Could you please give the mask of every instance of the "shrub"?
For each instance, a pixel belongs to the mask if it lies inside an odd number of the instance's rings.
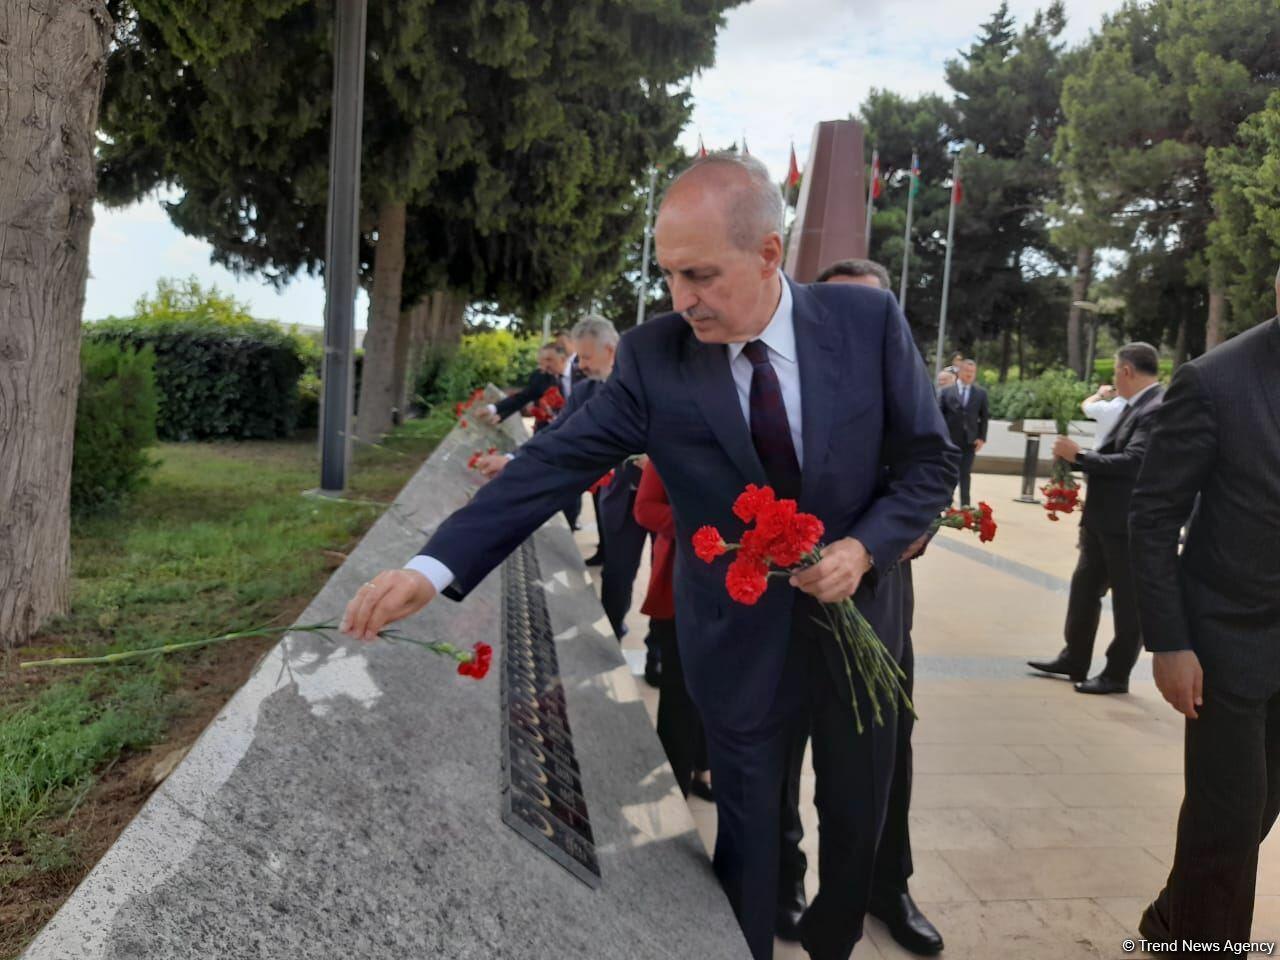
[[[86,327],[86,337],[95,342],[108,342],[154,349],[156,382],[160,394],[157,434],[164,440],[277,438],[291,435],[296,426],[299,410],[298,381],[309,359],[318,351],[314,343],[277,325],[255,320],[236,302],[213,289],[206,291],[193,279],[177,284],[162,279],[155,298],[141,298],[134,317],[109,319]]]
[[[1034,379],[1026,380],[1011,380],[1003,384],[995,384],[988,388],[991,418],[1005,420],[1028,419],[1054,419],[1056,406],[1074,403],[1075,419],[1084,416],[1079,411],[1079,404],[1094,391],[1088,382],[1078,380],[1070,370],[1051,370]]]
[[[461,398],[490,382],[500,386],[518,384],[522,386],[535,368],[539,340],[531,336],[518,337],[505,329],[464,335],[460,346],[451,354],[443,350],[430,351],[419,366],[415,381],[415,393],[432,404]]]
[[[71,491],[72,510],[82,513],[118,501],[143,483],[154,464],[146,449],[156,441],[157,395],[155,380],[155,358],[150,348],[138,350],[112,343],[85,341],[81,347],[81,376],[76,415]]]

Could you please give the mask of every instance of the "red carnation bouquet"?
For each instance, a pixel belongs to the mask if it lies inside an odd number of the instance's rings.
[[[531,415],[538,422],[543,423],[551,421],[565,405],[565,399],[557,386],[550,386],[542,395],[536,403],[532,406]]]
[[[702,526],[693,536],[694,553],[708,564],[727,552],[738,551],[726,574],[726,586],[731,598],[740,603],[753,606],[765,592],[770,577],[788,577],[797,571],[822,560],[820,541],[825,527],[815,515],[798,512],[795,500],[777,499],[771,487],[751,485],[734,501],[733,512],[742,522],[755,525],[744,531],[740,543],[728,543],[714,526]],[[904,673],[850,597],[842,601],[821,604],[828,626],[835,636],[852,689],[855,667],[867,688],[875,723],[883,726],[882,695],[890,706],[900,700],[915,712],[903,686]],[[853,706],[858,733],[864,731],[857,700],[853,695]]]
[[[1058,513],[1071,514],[1080,504],[1080,485],[1073,475],[1070,464],[1061,458],[1054,458],[1050,482],[1040,488],[1046,498],[1044,505],[1049,520],[1055,522],[1059,520]],[[1066,436],[1069,429],[1070,420],[1074,407],[1074,401],[1070,395],[1064,395],[1055,402],[1055,419],[1059,435]]]
[[[997,525],[994,520],[992,508],[986,502],[979,502],[977,507],[967,506],[956,509],[949,509],[932,523],[933,532],[942,527],[974,531],[978,535],[980,542],[989,542],[995,538]]]

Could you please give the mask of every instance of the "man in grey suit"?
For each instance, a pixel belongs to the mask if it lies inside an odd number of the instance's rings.
[[[1132,498],[1130,520],[1132,558],[1145,646],[1153,652],[1155,682],[1164,698],[1185,717],[1185,795],[1178,823],[1174,862],[1164,889],[1142,915],[1139,929],[1146,939],[1250,940],[1259,845],[1280,812],[1280,318],[1272,318],[1178,369],[1157,414],[1149,449]],[[1187,524],[1185,548],[1178,554],[1179,532]]]

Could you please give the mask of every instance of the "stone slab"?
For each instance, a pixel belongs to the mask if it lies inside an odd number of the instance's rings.
[[[499,657],[483,683],[456,675],[451,664],[419,648],[382,642],[369,646],[289,634],[266,657],[118,840],[23,955],[29,960],[152,960],[219,957],[324,958],[665,957],[738,958],[749,954],[645,713],[645,707],[599,607],[567,527],[558,515],[531,538],[536,549],[600,871],[600,885],[594,890],[503,822]],[[299,619],[302,624],[337,618],[355,589],[376,572],[416,553],[433,527],[474,492],[480,480],[464,464],[472,451],[495,443],[475,425],[447,437]],[[501,567],[462,604],[441,600],[405,624],[417,636],[466,644],[487,639],[500,654]],[[505,442],[513,443],[524,428],[512,421]]]

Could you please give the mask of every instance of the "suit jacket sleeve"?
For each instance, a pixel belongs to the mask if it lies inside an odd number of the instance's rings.
[[[883,570],[895,563],[905,548],[926,531],[932,521],[949,502],[958,477],[959,451],[951,442],[928,375],[896,298],[886,297],[886,317],[882,375],[885,419],[884,452],[890,482],[846,534],[859,540],[873,557],[876,567]]]
[[[1179,532],[1190,514],[1196,498],[1212,471],[1217,453],[1217,416],[1194,364],[1179,368],[1161,404],[1154,413],[1154,425],[1132,498],[1129,517],[1131,558],[1144,644],[1152,652],[1192,649],[1189,621],[1178,575]]]
[[[1101,454],[1096,451],[1083,451],[1078,456],[1075,465],[1088,476],[1136,479],[1147,453],[1154,422],[1154,417],[1159,405],[1136,414],[1134,428],[1124,449],[1114,453]]]
[[[524,389],[496,403],[495,409],[499,418],[504,419],[523,408],[526,404],[536,402],[549,387],[555,385],[555,377],[536,369],[530,377],[528,383]]]
[[[530,439],[499,476],[480,489],[470,502],[445,520],[421,552],[443,563],[456,577],[444,594],[458,601],[573,496],[582,492],[617,462],[646,448],[647,406],[638,369],[625,338],[620,343],[613,376],[572,416],[561,417],[564,421],[556,430],[543,430]]]
[[[979,423],[978,426],[978,439],[980,439],[985,443],[987,439],[990,418],[989,407],[989,398],[988,391],[982,389],[980,393]]]

